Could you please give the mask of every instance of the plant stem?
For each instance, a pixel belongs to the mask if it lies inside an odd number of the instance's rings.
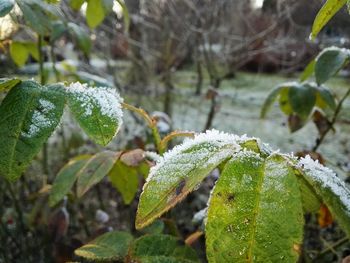
[[[157,129],[157,124],[156,120],[155,120],[148,115],[146,111],[140,108],[138,108],[126,103],[122,103],[122,107],[125,109],[129,110],[136,113],[142,117],[147,123],[152,132],[153,137],[154,139],[154,143],[159,154],[162,155],[163,155],[165,151],[162,146],[161,139],[158,128]]]
[[[340,246],[349,241],[349,238],[347,237],[345,237],[341,239],[336,242],[330,246],[329,246],[319,253],[315,259],[315,260],[321,257],[325,254],[326,254],[331,251],[331,252],[335,250],[334,249],[338,247],[339,246]]]
[[[339,114],[342,108],[343,104],[346,99],[350,94],[350,89],[348,89],[348,90],[345,94],[341,99],[338,104],[336,108],[332,119],[326,131],[317,139],[316,144],[313,148],[312,150],[315,151],[317,151],[320,146],[323,142],[327,134],[334,128],[334,124],[335,124],[339,116]]]
[[[43,42],[43,37],[40,35],[38,35],[38,42],[39,62],[39,72],[40,84],[43,85],[45,84],[44,67],[44,62],[42,50]],[[43,173],[48,176],[49,175],[48,158],[48,147],[47,143],[44,143],[43,150],[43,156],[42,163]],[[46,183],[46,176],[44,180],[44,186]]]
[[[52,65],[52,68],[55,75],[56,81],[57,82],[61,81],[60,80],[60,76],[56,66],[56,58],[54,50],[54,46],[55,47],[53,42],[51,42],[50,45],[50,53]]]
[[[161,144],[162,149],[165,151],[168,145],[169,141],[177,137],[189,137],[193,138],[194,136],[194,132],[180,131],[173,131],[162,139]]]
[[[39,70],[40,84],[43,85],[45,84],[44,71],[43,55],[42,50],[43,43],[43,39],[41,35],[38,35],[38,43],[39,60]]]

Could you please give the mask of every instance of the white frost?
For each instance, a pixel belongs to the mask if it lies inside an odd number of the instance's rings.
[[[329,189],[336,195],[337,195],[347,211],[350,216],[350,192],[344,182],[340,180],[334,172],[328,168],[321,165],[318,161],[314,161],[308,154],[305,158],[301,158],[298,164],[298,166],[303,168],[306,173],[319,183],[324,187]]]
[[[41,130],[49,127],[53,124],[53,120],[50,118],[51,116],[50,112],[55,109],[55,105],[49,101],[48,101],[44,99],[40,99],[39,102],[41,111],[35,110],[33,113],[30,126],[27,132],[23,132],[20,134],[24,137],[28,138],[32,138],[36,136]]]
[[[80,103],[84,110],[83,116],[86,117],[92,115],[94,108],[98,107],[102,115],[117,121],[120,127],[122,123],[123,111],[122,113],[121,104],[123,100],[119,95],[116,90],[111,88],[105,87],[91,87],[86,84],[82,84],[78,82],[72,84],[67,88],[67,92],[73,94],[75,99]]]
[[[249,139],[245,135],[241,137],[234,135],[221,132],[214,130],[209,130],[204,133],[198,134],[193,138],[188,138],[184,140],[184,143],[175,147],[158,160],[156,166],[151,168],[147,181],[148,182],[153,178],[159,183],[160,188],[163,184],[168,185],[177,182],[179,178],[185,179],[186,176],[194,169],[200,168],[203,169],[226,159],[227,157],[232,156],[242,148],[239,144]],[[201,145],[203,146],[193,151],[188,151],[189,149]],[[200,162],[207,158],[206,163]],[[156,179],[152,177],[156,175]]]

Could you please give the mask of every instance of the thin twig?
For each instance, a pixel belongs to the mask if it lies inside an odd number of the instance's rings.
[[[193,138],[194,136],[194,132],[182,131],[173,131],[162,139],[161,144],[163,150],[166,150],[168,143],[173,139],[177,137],[189,137]]]
[[[148,125],[152,132],[152,134],[154,138],[154,143],[158,152],[160,155],[164,154],[164,151],[161,145],[161,139],[158,128],[157,129],[157,124],[156,120],[150,117],[145,110],[136,107],[126,103],[122,103],[122,107],[125,109],[129,110],[138,114],[146,121]]]
[[[326,131],[317,139],[316,144],[313,148],[313,151],[317,151],[317,150],[320,146],[324,140],[327,134],[334,128],[334,124],[335,124],[338,118],[339,114],[342,109],[343,104],[346,99],[350,94],[350,89],[348,89],[348,90],[339,102],[336,108],[332,119]]]

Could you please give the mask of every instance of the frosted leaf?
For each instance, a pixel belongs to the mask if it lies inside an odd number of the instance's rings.
[[[55,121],[52,115],[56,114],[55,113],[55,105],[49,101],[44,99],[40,99],[39,102],[39,109],[35,110],[33,113],[30,123],[31,123],[27,132],[22,131],[21,136],[29,138],[34,137],[44,128],[50,127]]]
[[[298,166],[302,171],[301,171],[305,178],[311,185],[315,191],[322,200],[327,206],[334,217],[349,237],[350,235],[350,191],[347,187],[344,182],[339,179],[334,172],[320,164],[318,161],[314,161],[309,155],[299,161]]]
[[[180,163],[181,168],[190,170],[192,166],[191,162],[194,160],[201,159],[211,152],[220,147],[226,145],[232,145],[229,150],[232,154],[240,150],[241,148],[239,144],[245,140],[247,140],[246,136],[241,137],[233,135],[218,131],[213,129],[214,130],[209,130],[204,133],[197,134],[194,138],[186,138],[182,144],[174,147],[172,150],[164,154],[164,156],[159,159],[156,166],[152,167],[149,175],[147,181],[151,180],[152,176],[162,169],[166,165],[169,170],[172,170],[171,166],[169,166],[169,162],[174,163],[177,167]],[[223,155],[228,152],[223,152],[211,157],[205,165],[210,165],[211,163],[215,163],[217,159],[221,159]],[[197,145],[204,145],[207,144],[207,147],[202,147],[199,151],[189,152],[186,151]],[[171,179],[166,175],[169,173],[165,172],[164,175],[166,179]],[[159,182],[163,180],[162,177],[158,177],[157,180]]]
[[[334,172],[328,168],[320,164],[317,160],[313,160],[308,154],[305,158],[300,158],[299,164],[309,176],[323,187],[331,190],[334,194],[338,196],[344,207],[350,217],[350,192],[344,182],[340,180]]]
[[[78,82],[72,84],[67,88],[68,93],[75,94],[76,98],[82,105],[85,109],[84,115],[88,116],[92,115],[94,107],[99,107],[101,111],[102,115],[118,120],[121,124],[122,120],[123,113],[121,109],[120,104],[123,100],[116,91],[116,90],[111,88],[105,87],[89,87],[86,83],[82,84]]]
[[[350,50],[345,48],[340,48],[335,46],[331,46],[329,47],[328,47],[322,50],[322,52],[317,56],[316,60],[319,59],[319,58],[322,54],[327,52],[330,51],[334,51],[341,52],[349,56],[350,56]]]
[[[296,262],[299,254],[291,248],[295,245],[301,243],[303,232],[303,216],[298,183],[293,171],[282,156],[276,154],[265,159],[255,152],[242,150],[226,163],[218,181],[213,189],[208,205],[208,213],[205,228],[207,257],[209,262],[280,262],[280,257],[286,258],[286,262]]]
[[[161,156],[154,152],[149,151],[145,151],[147,152],[144,152],[146,158],[151,160],[152,161],[158,161],[161,157]]]
[[[66,90],[68,101],[68,105],[81,126],[88,135],[95,141],[100,144],[105,145],[109,143],[119,130],[122,122],[123,113],[121,107],[122,99],[116,91],[115,89],[104,87],[91,87],[86,84],[82,84],[77,82],[71,84]]]
[[[235,135],[232,135],[214,130],[210,130],[205,133],[195,135],[193,139],[186,139],[183,144],[175,147],[157,161],[156,166],[152,167],[146,183],[143,188],[143,192],[140,199],[136,224],[139,228],[147,225],[153,220],[182,200],[188,193],[194,190],[211,171],[223,162],[231,157],[236,153],[241,150],[241,144],[250,139],[245,136],[240,137]]]
[[[7,96],[2,102],[0,108],[0,139],[0,174],[11,180],[17,179],[23,172],[37,153],[39,152],[43,144],[52,134],[59,123],[63,112],[65,101],[64,93],[60,84],[57,84],[44,87],[33,81],[23,81],[11,89]]]

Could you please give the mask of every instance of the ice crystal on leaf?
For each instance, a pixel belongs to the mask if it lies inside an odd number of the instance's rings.
[[[53,123],[54,122],[51,117],[52,117],[53,112],[55,109],[55,105],[49,101],[40,98],[39,103],[40,110],[38,109],[34,111],[31,119],[31,123],[29,128],[27,132],[22,132],[21,135],[27,138],[31,138],[34,137],[44,128],[50,127]]]
[[[169,180],[176,179],[176,176],[169,177],[167,170],[171,171],[171,174],[175,174],[177,169],[180,174],[186,174],[197,165],[193,162],[196,160],[201,160],[206,157],[210,156],[204,165],[210,166],[211,164],[216,163],[224,158],[237,152],[241,149],[240,143],[248,139],[246,136],[238,137],[240,136],[232,135],[212,129],[204,133],[198,134],[193,138],[189,138],[185,139],[184,143],[175,147],[158,160],[156,166],[152,167],[149,175],[147,181],[151,180],[151,178],[157,173],[157,181]],[[219,148],[225,147],[225,145],[229,146],[227,149],[219,151],[215,155],[210,155],[210,152],[214,152]],[[192,149],[201,145],[197,150],[193,151]]]
[[[93,109],[92,105],[96,105],[100,108],[102,115],[118,120],[118,124],[122,122],[123,113],[121,109],[120,104],[123,100],[116,91],[116,90],[111,88],[105,87],[89,87],[86,83],[82,84],[78,82],[75,82],[70,85],[67,90],[70,93],[72,93],[85,109],[84,115],[88,116],[93,114]]]
[[[334,172],[328,168],[320,164],[317,160],[313,160],[308,154],[305,158],[301,158],[299,162],[299,167],[302,167],[307,174],[315,181],[325,188],[328,189],[336,195],[338,196],[343,205],[346,210],[347,214],[350,215],[350,192],[344,182],[340,180]]]
[[[118,132],[122,124],[123,113],[121,107],[122,99],[115,89],[106,87],[91,87],[86,84],[82,84],[77,82],[72,84],[66,89],[68,104],[70,109],[80,125],[90,138],[102,145],[107,145]]]

